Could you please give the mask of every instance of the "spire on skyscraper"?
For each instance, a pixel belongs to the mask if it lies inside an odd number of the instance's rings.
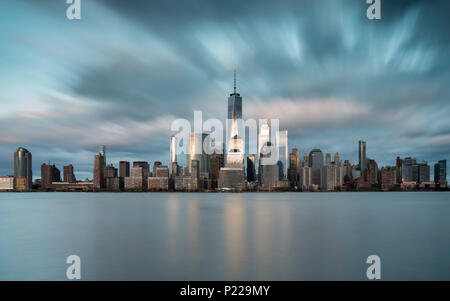
[[[236,68],[234,71],[234,94],[236,94]]]

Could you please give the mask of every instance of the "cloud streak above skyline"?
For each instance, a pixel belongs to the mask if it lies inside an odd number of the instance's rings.
[[[82,19],[70,21],[66,18],[66,1],[6,1],[0,2],[0,104],[0,175],[13,174],[13,153],[21,145],[32,151],[34,176],[39,177],[41,163],[52,162],[59,166],[73,164],[78,178],[92,177],[93,157],[99,145],[107,145],[107,162],[117,164],[119,160],[158,160],[168,164],[170,127],[171,121],[177,118],[193,119],[193,110],[202,110],[205,118],[226,119],[227,98],[232,89],[234,68],[238,73],[238,91],[243,97],[243,118],[280,118],[280,128],[289,130],[289,148],[298,147],[303,154],[318,146],[325,154],[339,152],[342,158],[357,163],[357,140],[367,140],[367,155],[381,165],[394,165],[396,156],[412,156],[431,164],[441,159],[450,160],[450,57],[450,21],[447,16],[450,6],[449,1],[382,1],[382,19],[375,21],[366,19],[367,4],[363,0],[283,1],[82,1]]]

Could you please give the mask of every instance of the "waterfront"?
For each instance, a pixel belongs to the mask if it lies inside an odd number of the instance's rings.
[[[422,192],[346,193],[335,193],[131,193],[0,193],[0,280],[66,280],[66,257],[72,254],[81,256],[82,280],[366,280],[366,257],[375,253],[381,257],[382,280],[450,280],[450,192]]]

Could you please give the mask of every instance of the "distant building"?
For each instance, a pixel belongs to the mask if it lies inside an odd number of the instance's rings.
[[[289,155],[289,162],[288,175],[288,179],[290,182],[290,186],[293,187],[297,186],[298,178],[299,158],[299,152],[297,148],[293,148],[290,154]]]
[[[323,154],[321,150],[319,149],[312,149],[309,155],[309,167],[311,167],[311,172],[312,184],[319,185],[320,187],[321,181],[321,169],[324,163]]]
[[[156,171],[158,167],[162,166],[162,163],[159,161],[155,161],[153,165],[153,170],[151,171],[153,171],[152,175],[154,176],[156,175]]]
[[[63,169],[63,174],[64,182],[71,183],[76,183],[76,178],[74,174],[74,171],[73,166],[71,163],[70,165],[64,166]]]
[[[325,165],[330,165],[331,163],[331,155],[332,154],[328,153],[326,155],[326,161]]]
[[[14,177],[12,176],[0,176],[0,191],[13,191],[14,189]]]
[[[106,166],[105,146],[100,146],[99,151],[95,156],[94,159],[94,170],[93,175],[94,173],[93,188],[96,189],[100,189],[105,188],[106,182],[105,183],[104,173],[104,169]]]
[[[130,162],[126,161],[120,161],[119,164],[119,177],[122,178],[129,177],[130,175]]]
[[[417,164],[418,172],[418,183],[422,184],[423,183],[429,183],[430,181],[430,167],[427,163],[426,161],[423,161]]]
[[[321,178],[320,185],[321,190],[326,191],[331,191],[335,190],[336,184],[336,166],[330,164],[321,167],[320,180]]]
[[[389,190],[393,188],[394,188],[397,183],[397,178],[396,180],[397,172],[397,167],[386,166],[381,169],[380,179],[381,183],[381,185],[380,186],[382,190]]]
[[[436,184],[443,185],[447,185],[447,174],[446,167],[447,169],[446,160],[441,160],[439,161],[434,166],[434,180]]]
[[[261,174],[260,166],[261,164],[261,151],[265,144],[270,141],[270,128],[268,124],[262,124],[260,128],[259,134],[258,137],[258,162],[258,173]]]
[[[32,154],[26,149],[20,146],[14,154],[14,178],[25,178],[25,186],[23,186],[23,180],[16,181],[16,185],[17,185],[16,189],[23,191],[32,191]]]
[[[190,164],[194,160],[199,161],[199,168],[201,173],[208,173],[209,175],[210,169],[210,155],[206,153],[204,145],[210,145],[210,138],[208,134],[204,133],[196,133],[190,133],[189,148],[189,152],[190,153],[186,154],[187,166],[188,172],[191,168]]]
[[[169,170],[168,166],[162,165],[160,165],[156,167],[156,171],[154,173],[154,177],[160,177],[169,178]]]
[[[307,166],[303,166],[299,168],[298,173],[298,186],[303,190],[307,190],[311,189],[312,182],[311,181],[311,167]]]
[[[247,175],[246,173],[247,182],[252,182],[256,181],[256,176],[255,159],[255,155],[249,155],[247,158]]]
[[[288,133],[287,129],[282,131],[278,131],[276,134],[276,145],[278,149],[279,158],[279,162],[281,162],[281,167],[280,165],[278,166],[282,168],[279,171],[280,176],[280,180],[284,180],[287,179],[288,175]]]
[[[60,182],[59,174],[59,170],[57,169],[55,165],[49,165],[45,163],[41,165],[41,190],[47,190],[53,182]]]
[[[178,169],[173,169],[174,165],[172,164],[177,162],[177,140],[175,136],[171,136],[170,139],[170,173],[172,177],[176,176],[177,170]]]
[[[360,140],[358,144],[359,148],[358,149],[359,169],[361,171],[361,175],[364,175],[364,172],[367,166],[366,163],[366,142],[361,140]]]
[[[279,168],[278,164],[274,164],[270,165],[269,164],[265,164],[261,166],[262,170],[261,179],[261,188],[264,189],[271,189],[276,187],[277,186],[277,182],[279,182]],[[270,140],[262,149],[261,152],[261,158],[269,157],[272,155],[270,150],[271,144]]]
[[[364,174],[367,174],[367,178],[366,176],[365,181],[369,183],[371,186],[378,185],[378,166],[375,160],[371,159],[366,159],[367,164],[367,168],[368,172]]]
[[[418,177],[416,176],[415,178],[413,171],[413,166],[416,165],[416,160],[415,158],[407,157],[402,160],[401,171],[402,182],[417,182]]]

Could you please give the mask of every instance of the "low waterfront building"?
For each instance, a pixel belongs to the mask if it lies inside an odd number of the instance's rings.
[[[14,189],[14,177],[12,176],[0,176],[0,191],[13,191]]]

